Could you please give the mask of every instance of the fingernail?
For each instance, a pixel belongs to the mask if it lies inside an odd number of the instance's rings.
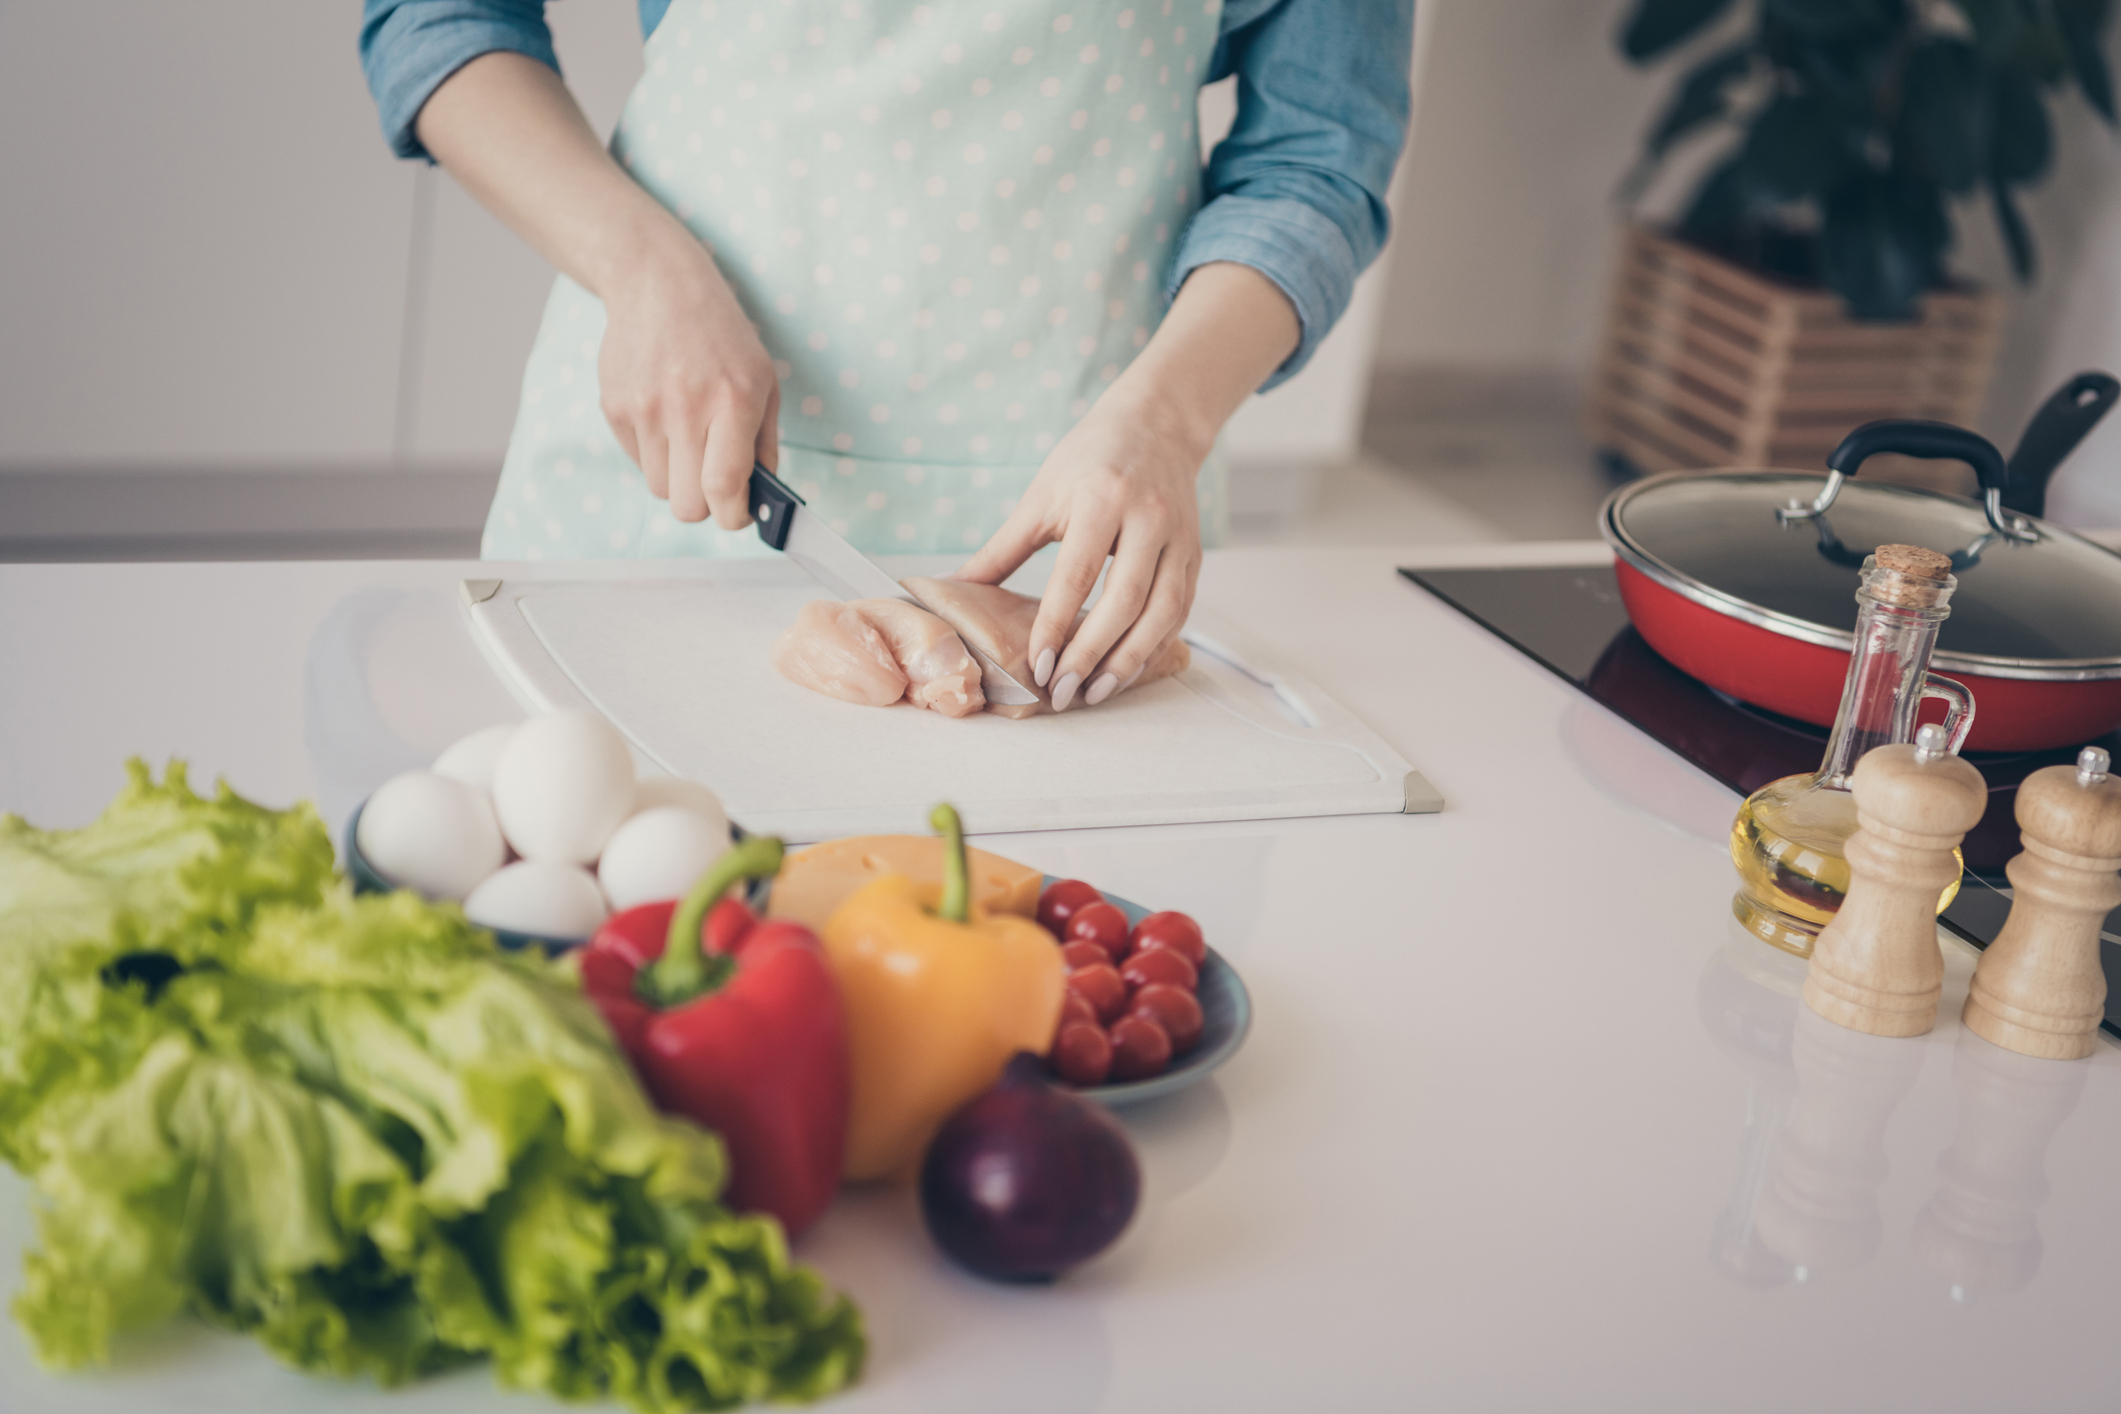
[[[1061,677],[1054,685],[1052,692],[1052,705],[1055,712],[1063,711],[1069,706],[1081,681],[1080,675],[1071,672]]]
[[[1107,672],[1094,681],[1085,697],[1086,705],[1096,706],[1111,696],[1119,685],[1115,673]]]
[[[1056,664],[1056,652],[1051,647],[1040,652],[1033,671],[1035,685],[1042,687],[1046,686]]]

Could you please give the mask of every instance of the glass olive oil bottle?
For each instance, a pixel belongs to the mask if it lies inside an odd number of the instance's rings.
[[[1927,696],[1946,700],[1949,749],[1956,752],[1972,725],[1975,702],[1963,684],[1927,672],[1935,641],[1956,585],[1947,556],[1918,547],[1886,545],[1865,560],[1856,597],[1859,604],[1852,655],[1833,732],[1819,771],[1772,781],[1743,802],[1733,825],[1729,848],[1741,880],[1732,911],[1749,932],[1789,952],[1808,957],[1817,935],[1839,908],[1851,878],[1843,847],[1858,825],[1848,779],[1858,760],[1875,746],[1912,741],[1919,705]],[[1940,914],[1959,892],[1956,878],[1938,900]]]

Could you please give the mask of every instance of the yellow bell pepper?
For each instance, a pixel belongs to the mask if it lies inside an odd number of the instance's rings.
[[[1019,1051],[1048,1051],[1063,1002],[1064,969],[1054,937],[1024,917],[988,913],[970,902],[963,832],[954,808],[942,804],[931,819],[946,841],[945,882],[938,888],[891,873],[864,886],[838,907],[821,934],[838,979],[845,1012],[852,1079],[850,1122],[844,1173],[852,1181],[910,1174],[942,1120],[996,1081],[1009,1059]]]

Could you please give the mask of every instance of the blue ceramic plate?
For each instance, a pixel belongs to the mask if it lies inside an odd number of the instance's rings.
[[[1164,1097],[1204,1079],[1237,1052],[1245,1040],[1252,1020],[1249,994],[1235,970],[1211,946],[1199,974],[1196,993],[1204,1015],[1203,1035],[1197,1046],[1160,1075],[1145,1079],[1083,1088],[1077,1092],[1114,1108]],[[1108,893],[1104,898],[1122,910],[1132,927],[1154,910]],[[1044,878],[1042,888],[1059,881],[1050,874]]]

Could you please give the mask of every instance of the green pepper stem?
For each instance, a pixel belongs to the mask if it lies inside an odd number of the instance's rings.
[[[931,826],[943,837],[944,849],[943,889],[936,916],[950,922],[965,923],[969,918],[970,887],[968,858],[961,819],[952,805],[944,803],[938,805],[931,814]]]
[[[703,953],[701,935],[706,915],[734,883],[777,874],[785,849],[780,838],[754,836],[731,847],[710,864],[674,912],[662,956],[636,976],[636,993],[659,1010],[679,1006],[719,987],[733,968],[733,959],[719,955],[711,959]]]

